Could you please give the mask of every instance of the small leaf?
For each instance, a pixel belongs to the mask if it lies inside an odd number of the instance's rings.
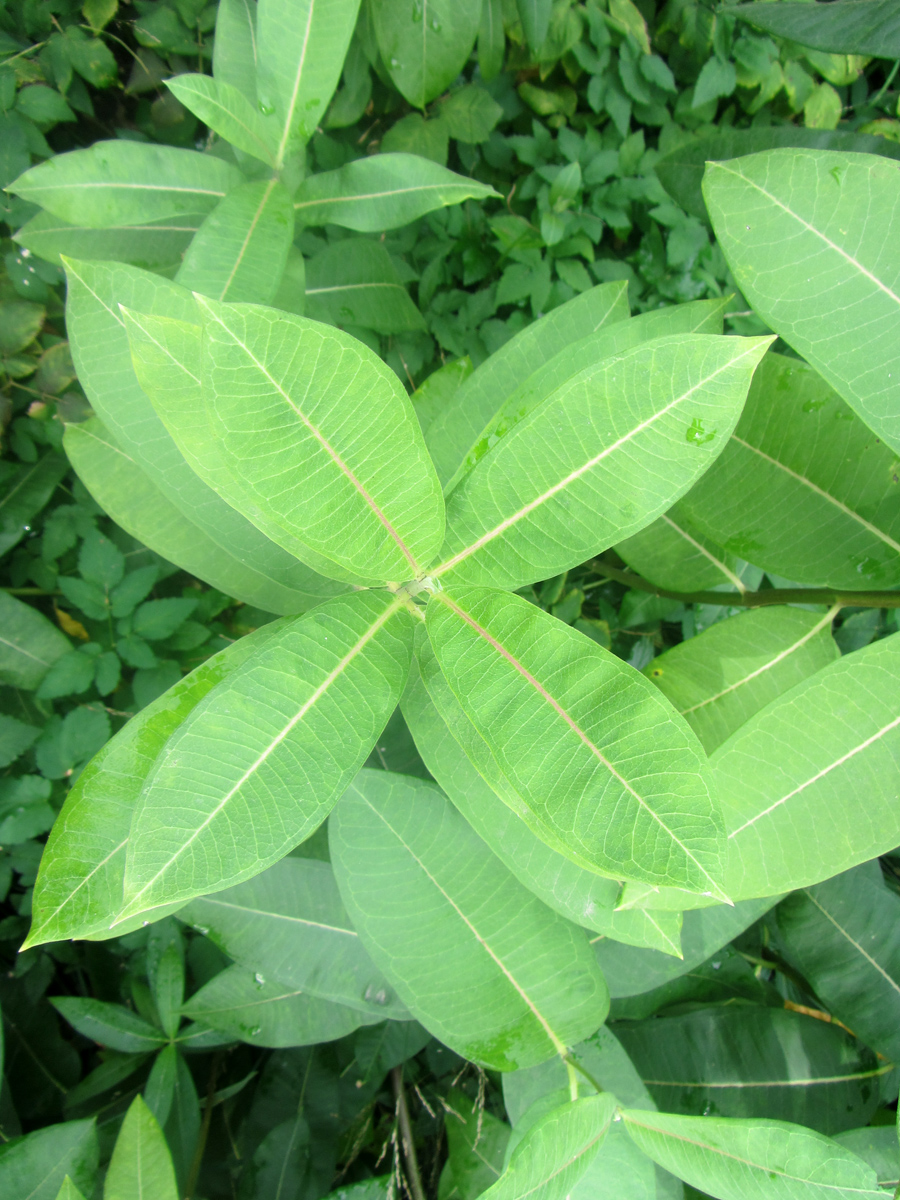
[[[474,84],[469,84],[458,90],[453,92],[441,108],[441,118],[447,125],[451,136],[467,144],[479,144],[488,140],[492,131],[503,114],[503,109],[484,88]]]
[[[4,591],[0,591],[0,626],[3,630],[0,646],[0,682],[30,690],[38,686],[52,664],[71,650],[71,643],[46,617],[31,605],[24,604]]]
[[[133,631],[140,637],[150,640],[162,640],[172,635],[175,631],[191,614],[197,606],[197,601],[189,599],[163,599],[146,601],[139,606],[133,615]]]
[[[371,15],[383,62],[396,87],[411,104],[420,109],[443,92],[461,71],[473,47],[480,23],[481,0],[424,0],[411,6],[394,4],[389,0],[371,0]]]

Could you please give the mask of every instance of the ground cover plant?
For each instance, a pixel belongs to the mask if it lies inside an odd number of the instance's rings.
[[[7,935],[30,935],[4,986],[8,1081],[1,1102],[0,1179],[14,1195],[882,1195],[899,1177],[895,1112],[897,182],[890,133],[891,70],[842,67],[865,86],[810,82],[855,107],[853,128],[826,134],[790,91],[814,61],[800,43],[771,44],[767,80],[737,87],[749,50],[735,50],[761,6],[713,15],[714,56],[687,67],[666,37],[701,11],[526,5],[491,25],[492,8],[432,13],[432,34],[387,3],[364,10],[335,101],[307,149],[320,173],[301,178],[299,147],[278,179],[232,177],[176,266],[122,251],[140,242],[99,227],[47,250],[67,271],[66,322],[74,366],[62,341],[52,265],[44,273],[46,314],[18,308],[13,487],[29,506],[8,519],[16,595],[6,594],[19,668],[39,644],[46,663],[20,679],[4,799],[17,911]],[[269,201],[386,156],[475,198],[382,238],[354,236],[390,223],[368,203],[350,207],[367,222],[273,236]],[[628,132],[676,125],[665,104],[693,112],[702,74],[734,94],[739,124],[766,110],[770,120],[709,140],[721,129],[670,130],[669,163]],[[655,127],[631,90],[694,72],[694,94],[656,97],[667,114]],[[217,32],[213,77],[183,74],[184,97],[231,101]],[[385,153],[361,160],[353,119],[363,97]],[[15,187],[34,198],[72,159],[49,160]],[[222,143],[205,155],[253,177],[260,169]],[[596,215],[618,198],[635,233]],[[413,71],[404,55],[423,35],[434,52]],[[532,126],[524,106],[562,99]],[[38,839],[63,804],[37,873]],[[402,285],[423,264],[416,309]],[[7,297],[23,297],[25,276],[12,272]]]

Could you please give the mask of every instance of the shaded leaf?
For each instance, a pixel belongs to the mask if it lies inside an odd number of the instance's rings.
[[[134,1200],[145,1195],[152,1196],[154,1200],[177,1200],[178,1194],[171,1157],[162,1131],[155,1117],[139,1094],[129,1107],[117,1138],[104,1184],[104,1200]]]

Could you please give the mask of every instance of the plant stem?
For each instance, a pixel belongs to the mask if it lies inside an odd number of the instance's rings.
[[[680,593],[659,587],[637,575],[611,566],[601,561],[591,564],[594,572],[633,588],[661,597],[680,601],[685,604],[694,603],[748,608],[788,604],[820,604],[832,606],[874,608],[900,608],[900,591],[845,591],[823,588],[766,589],[758,592],[735,593],[711,591]]]
[[[391,1075],[393,1088],[396,1100],[401,1139],[413,1200],[426,1200],[417,1159],[408,1106],[402,1076],[402,1065],[392,1068]]]
[[[222,1052],[218,1051],[213,1057],[208,1084],[206,1102],[203,1119],[194,1154],[189,1170],[185,1190],[185,1200],[191,1200],[197,1183],[211,1123],[217,1079],[222,1060]]]

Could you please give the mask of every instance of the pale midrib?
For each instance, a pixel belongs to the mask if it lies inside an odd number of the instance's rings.
[[[423,193],[446,190],[447,184],[432,184],[393,189],[372,193],[354,193],[350,195],[332,196],[294,203],[295,210],[312,207],[324,204],[347,203],[384,198],[413,193]]]
[[[36,1183],[32,1191],[25,1195],[19,1193],[23,1200],[34,1200],[34,1198],[47,1193],[41,1193],[44,1186],[52,1177],[55,1172],[60,1169],[60,1165],[68,1160],[71,1149],[67,1149],[60,1157],[50,1168],[42,1179]]]
[[[62,909],[66,907],[86,884],[113,858],[127,845],[128,841],[127,837],[88,872],[69,893],[65,898],[53,911],[40,926],[29,933],[29,941],[54,921]],[[113,929],[114,923],[108,927]]]
[[[599,1141],[605,1136],[608,1128],[608,1122],[597,1135],[582,1146],[563,1163],[558,1166],[555,1170],[545,1175],[533,1186],[526,1191],[516,1192],[516,1200],[524,1200],[528,1197],[533,1195],[567,1170],[582,1157]]]
[[[663,514],[661,519],[675,530],[677,534],[683,538],[714,565],[723,575],[733,583],[741,594],[745,594],[747,589],[741,579],[734,573],[720,560],[682,527],[670,518],[667,514]]]
[[[206,897],[204,903],[223,908],[231,909],[252,917],[256,916],[272,918],[278,920],[299,924],[305,926],[356,938],[358,935],[355,930],[337,927],[308,919],[260,909],[252,908]]]
[[[699,389],[724,372],[734,368],[745,356],[757,352],[754,346],[721,366],[639,424],[591,459],[573,471],[515,513],[506,518],[452,558],[429,572],[432,577],[438,577],[454,567],[510,528],[616,451],[684,402]]]
[[[895,1069],[895,1064],[888,1063],[869,1071],[823,1077],[815,1077],[791,1080],[723,1081],[719,1082],[659,1080],[643,1079],[644,1084],[650,1086],[697,1088],[704,1089],[734,1089],[784,1087],[805,1087],[826,1084],[842,1083],[851,1080],[872,1078]]]
[[[705,1150],[716,1156],[730,1160],[770,1176],[773,1171],[779,1177],[806,1185],[812,1181],[788,1173],[723,1150],[719,1147],[664,1129],[645,1124],[626,1114],[625,1119],[627,1123],[655,1134]],[[845,1185],[835,1185],[816,1181],[817,1188],[832,1189],[843,1194],[850,1192],[856,1192],[867,1198],[873,1194],[870,1189],[852,1188]]]
[[[760,667],[719,692],[688,708],[679,710],[683,717],[717,701],[773,668],[807,643],[832,622],[842,606],[837,603],[804,635]]]
[[[273,752],[330,688],[343,674],[368,643],[403,605],[402,599],[396,598],[371,625],[301,706],[297,713],[285,725],[278,735],[270,740],[269,744],[177,851],[132,898],[127,907],[127,914],[132,913],[141,897],[190,847],[219,814],[239,790],[262,766]]]
[[[728,835],[729,840],[735,837],[743,831],[784,804],[791,799],[867,748],[900,724],[900,715],[892,721],[855,747],[781,798]]]
[[[373,513],[381,523],[407,561],[415,576],[420,575],[420,567],[411,553],[380,507],[370,495],[366,489],[321,432],[297,406],[286,391],[244,342],[241,342],[220,317],[211,312],[201,296],[197,295],[196,299],[209,312],[211,317],[246,354],[316,439],[342,473],[354,487]]]
[[[176,368],[184,372],[198,387],[203,385],[201,379],[195,375],[187,368],[185,364],[178,361],[171,352],[146,329],[139,319],[142,314],[131,313],[129,309],[129,312],[136,325],[140,328],[142,332],[170,361]]]
[[[851,265],[900,306],[900,297],[850,254],[817,229],[784,203],[759,184],[736,171],[730,169],[725,163],[717,162],[712,166],[727,172],[758,191],[778,207],[847,261]]]
[[[386,281],[347,284],[326,287],[307,289],[305,294],[308,296],[339,292],[358,290],[392,288],[405,291],[402,284]]]
[[[241,1011],[276,1003],[306,994],[301,990],[289,991],[277,996],[264,998],[243,1003],[238,1007]],[[221,1008],[206,1008],[198,1009],[187,1015],[192,1015],[201,1020],[206,1015],[215,1015],[219,1013],[235,1011],[235,1005],[228,1005]]]
[[[900,544],[883,531],[864,518],[848,506],[801,474],[788,467],[782,462],[735,435],[732,435],[732,440],[763,459],[806,487],[835,507],[843,514],[853,520],[900,555]]]
[[[803,889],[805,895],[822,914],[859,953],[889,984],[894,991],[900,994],[900,986],[884,969],[842,925],[837,921],[808,889]]]
[[[252,127],[248,125],[231,110],[230,110],[219,100],[210,96],[204,96],[211,106],[225,116],[229,118],[248,135],[249,139],[263,151],[263,161],[272,166],[271,154],[268,146]]]
[[[115,231],[119,233],[148,231],[168,233],[177,232],[183,232],[195,234],[199,229],[199,225],[193,226],[151,225],[134,225],[115,226]],[[101,232],[97,228],[83,225],[67,225],[62,227],[51,227],[38,230],[36,235],[39,237],[45,234],[84,232],[94,233]]]
[[[0,637],[0,643],[15,651],[23,656],[31,659],[41,665],[49,667],[50,664],[45,660],[40,658],[31,652],[19,645],[1,636]]]
[[[279,180],[273,177],[268,183],[257,207],[232,268],[218,298],[220,302],[225,300],[226,295],[244,258],[246,251],[271,194]]]
[[[434,596],[463,619],[481,637],[509,662],[566,723],[596,758],[618,782],[659,825],[709,882],[715,893],[721,896],[721,890],[694,855],[655,812],[644,799],[618,771],[562,706],[518,660],[467,613],[445,595],[439,593]]]
[[[386,826],[410,855],[430,881],[456,913],[522,999],[538,1021],[559,1056],[566,1055],[567,1048],[554,1031],[548,1021],[528,994],[502,960],[454,900],[446,891],[412,848],[381,812],[376,809],[367,798],[357,793],[371,810]]]
[[[92,189],[155,191],[161,191],[169,193],[181,193],[201,195],[206,195],[222,198],[227,194],[223,191],[195,186],[188,187],[164,184],[142,184],[108,181],[91,182],[73,183],[65,185],[67,191],[74,191]],[[28,188],[29,196],[36,191],[59,191],[61,184],[37,185]]]
[[[311,28],[317,0],[311,0],[297,69],[290,101],[288,107],[283,130],[276,156],[276,168],[280,169],[284,162],[285,153],[291,130],[291,126],[295,115],[305,62],[311,34]]]

